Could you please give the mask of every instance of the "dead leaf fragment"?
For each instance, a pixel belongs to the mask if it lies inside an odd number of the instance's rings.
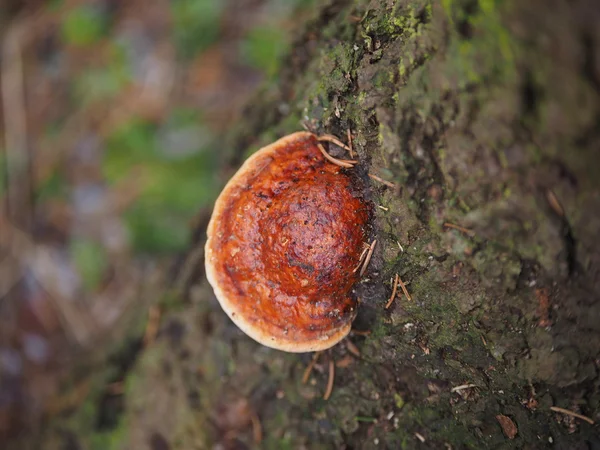
[[[515,424],[508,416],[502,415],[496,415],[496,418],[500,425],[505,436],[510,439],[514,439],[518,432],[517,426]]]
[[[552,325],[550,318],[550,305],[549,292],[547,288],[539,288],[535,290],[535,294],[537,298],[538,304],[538,314],[539,318],[538,325],[544,328]]]

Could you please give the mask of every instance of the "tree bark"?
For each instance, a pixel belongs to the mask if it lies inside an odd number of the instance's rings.
[[[230,174],[251,151],[299,128],[301,121],[316,130],[345,138],[350,128],[360,164],[356,170],[370,185],[369,194],[375,206],[372,238],[378,241],[367,274],[356,290],[362,303],[349,340],[320,355],[305,385],[302,379],[313,355],[287,354],[259,346],[241,333],[221,311],[202,272],[203,225],[179,274],[185,298],[163,318],[158,340],[143,352],[127,377],[123,410],[114,428],[80,438],[84,448],[198,449],[209,448],[323,449],[414,448],[536,448],[599,449],[600,355],[600,130],[600,9],[595,1],[392,0],[334,0],[321,7],[298,40],[282,68],[279,81],[258,94],[235,129],[224,140],[223,171]],[[400,293],[386,310],[396,273],[404,283],[411,299]],[[332,397],[323,400],[332,360],[336,363]],[[593,424],[550,407],[560,407],[597,422]],[[61,432],[55,426],[45,434],[48,443]],[[393,183],[384,185],[369,174]]]

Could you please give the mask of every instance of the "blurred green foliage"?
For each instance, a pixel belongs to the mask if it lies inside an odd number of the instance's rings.
[[[74,93],[77,101],[83,105],[86,105],[96,101],[103,100],[117,95],[132,78],[124,49],[118,44],[113,44],[110,48],[110,56],[105,66],[92,68],[85,70],[75,79],[74,86]]]
[[[251,30],[242,46],[243,48],[243,54],[248,64],[264,72],[268,78],[275,76],[279,67],[281,58],[289,46],[289,40],[286,32],[279,27],[275,26],[269,27],[257,27]]]
[[[73,238],[70,242],[69,248],[71,259],[81,278],[83,287],[87,292],[95,290],[99,286],[108,264],[108,260],[106,250],[99,244],[91,240],[80,238]]]
[[[37,202],[43,202],[50,199],[65,198],[68,194],[69,187],[63,174],[58,171],[53,171],[53,173],[36,188],[35,197]]]
[[[139,175],[139,180],[142,190],[134,205],[125,213],[125,220],[130,232],[134,247],[137,251],[159,253],[176,251],[184,249],[191,231],[190,221],[200,208],[209,204],[216,194],[217,181],[214,176],[215,164],[215,152],[211,151],[210,144],[202,143],[191,151],[183,154],[171,154],[168,148],[163,148],[164,140],[160,139],[161,134],[187,127],[192,122],[199,122],[199,118],[189,111],[175,110],[163,129],[153,124],[139,120],[134,120],[124,124],[107,138],[103,167],[105,177],[110,183],[134,176],[134,167]]]
[[[155,206],[152,201],[139,201],[125,214],[125,221],[131,234],[132,244],[135,250],[142,253],[151,253],[158,254],[174,252],[183,250],[188,242],[191,234],[190,225],[183,217],[179,217],[168,210],[168,206],[160,208]]]
[[[108,21],[106,15],[98,8],[88,5],[83,5],[68,11],[62,24],[61,34],[66,43],[79,46],[85,46],[93,44],[99,40],[106,34],[108,27]]]
[[[134,164],[143,163],[148,157],[152,157],[156,153],[155,142],[155,128],[153,124],[144,121],[140,119],[134,119],[123,123],[112,132],[106,139],[106,150],[104,155],[103,172],[108,182],[113,182],[118,181],[128,174]]]
[[[190,58],[208,47],[217,40],[220,28],[220,20],[225,2],[212,0],[173,0],[171,8],[173,32],[175,41],[180,54],[185,58]]]

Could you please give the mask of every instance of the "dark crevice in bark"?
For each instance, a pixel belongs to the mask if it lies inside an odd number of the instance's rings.
[[[597,91],[600,91],[600,76],[598,69],[600,65],[600,61],[597,61],[597,49],[595,49],[593,38],[590,33],[584,32],[581,37],[583,45],[583,50],[584,54],[582,72],[589,82],[594,86]]]
[[[142,339],[135,338],[129,341],[128,344],[122,346],[118,352],[109,357],[107,363],[114,368],[114,373],[108,381],[107,386],[99,396],[98,409],[96,419],[96,428],[101,431],[106,431],[114,428],[118,425],[125,408],[125,399],[124,395],[115,394],[110,388],[111,383],[117,383],[122,382],[135,364],[143,348]]]

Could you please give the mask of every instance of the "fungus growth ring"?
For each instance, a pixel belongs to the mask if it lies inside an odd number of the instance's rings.
[[[248,335],[263,345],[290,352],[309,352],[329,348],[347,336],[356,313],[356,300],[352,294],[352,288],[360,275],[352,270],[359,262],[367,234],[370,208],[346,171],[326,160],[319,149],[317,137],[310,132],[298,132],[285,137],[253,154],[227,184],[218,198],[208,227],[205,254],[206,275],[222,307],[234,323]]]

